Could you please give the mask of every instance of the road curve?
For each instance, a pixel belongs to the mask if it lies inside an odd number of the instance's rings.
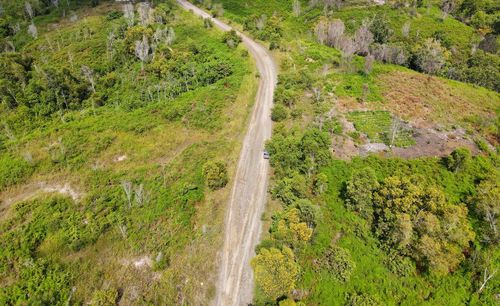
[[[260,82],[253,111],[241,151],[226,215],[225,226],[225,239],[219,263],[219,275],[214,305],[246,305],[252,302],[253,296],[253,272],[250,266],[250,260],[255,255],[254,250],[260,239],[261,227],[261,216],[264,210],[266,200],[269,164],[263,158],[264,142],[271,137],[272,123],[270,117],[274,92],[277,81],[277,69],[272,57],[265,48],[244,34],[239,33],[245,45],[255,60],[260,76]],[[204,18],[210,18],[216,26],[225,31],[233,30],[230,26],[212,17],[204,11],[184,0],[176,0],[182,7]]]

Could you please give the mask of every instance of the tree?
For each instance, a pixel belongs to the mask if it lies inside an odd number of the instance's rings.
[[[267,249],[265,248],[261,249],[259,254],[254,258],[252,259],[251,264],[254,270],[255,279],[258,287],[262,290],[267,297],[274,300],[291,292],[295,287],[295,283],[299,273],[299,267],[296,263],[292,250],[284,246],[282,250],[274,248]]]
[[[32,6],[30,2],[26,1],[25,4],[25,9],[26,13],[28,16],[30,20],[32,20],[34,16],[34,12]]]
[[[498,180],[494,179],[489,179],[484,181],[477,187],[478,193],[475,198],[476,210],[479,216],[481,216],[487,225],[487,229],[484,234],[484,239],[488,242],[493,243],[497,243],[500,237],[498,229],[500,214],[500,186]]]
[[[90,83],[91,87],[93,93],[96,93],[95,84],[94,71],[93,73],[92,69],[87,66],[83,65],[81,69],[82,73],[89,83]]]
[[[440,7],[443,14],[443,18],[446,18],[447,16],[455,11],[458,5],[458,1],[456,0],[443,0],[441,1],[441,5]]]
[[[149,3],[147,2],[142,2],[137,5],[137,11],[139,15],[139,20],[140,18],[141,25],[146,26],[150,23],[151,17],[150,19],[151,13],[151,7]]]
[[[471,158],[471,155],[469,150],[465,148],[459,148],[455,150],[449,155],[449,156],[444,159],[444,161],[449,171],[457,172],[460,170],[465,168],[468,164]]]
[[[290,205],[294,203],[300,199],[305,198],[307,190],[306,182],[304,177],[298,173],[294,173],[291,177],[286,177],[276,182],[271,191],[273,198],[281,200],[282,203],[286,205]]]
[[[344,37],[345,26],[342,20],[336,19],[330,21],[325,19],[321,19],[315,26],[315,33],[316,37],[320,43],[337,48],[339,48],[343,37]]]
[[[438,73],[446,62],[446,56],[447,52],[446,48],[442,47],[440,42],[433,38],[428,38],[424,43],[424,44],[417,48],[416,55],[416,62],[419,69],[424,72],[430,74],[434,74]]]
[[[323,173],[319,173],[316,177],[314,181],[314,185],[313,190],[316,195],[320,195],[327,191],[328,185],[328,177],[327,175]]]
[[[373,216],[373,209],[372,205],[373,197],[373,192],[380,186],[376,178],[374,170],[370,168],[366,168],[359,171],[354,172],[351,178],[347,183],[346,188],[346,207],[357,212],[371,223]]]
[[[144,64],[149,60],[150,56],[150,48],[149,41],[146,35],[143,35],[142,40],[136,41],[135,44],[135,56],[141,60],[141,71],[144,71]]]
[[[364,72],[367,76],[368,75],[372,72],[373,66],[375,59],[375,58],[372,54],[369,55],[365,57],[364,68]]]
[[[293,12],[295,17],[299,17],[301,14],[301,4],[299,0],[294,0],[292,5],[293,7]]]
[[[222,3],[217,3],[212,6],[212,16],[215,17],[222,17],[224,14],[224,9]]]
[[[203,167],[203,173],[208,186],[212,190],[216,190],[225,187],[228,182],[228,175],[227,171],[226,166],[223,162],[218,161],[214,162],[209,160]]]
[[[134,7],[131,3],[127,3],[122,6],[122,7],[124,14],[124,16],[126,20],[129,27],[131,27],[134,25],[135,17],[135,12]]]
[[[373,35],[374,41],[380,44],[383,44],[388,42],[391,37],[393,33],[393,32],[389,25],[389,21],[387,19],[385,15],[377,14],[374,18],[370,25],[369,29]]]
[[[345,282],[349,280],[356,266],[355,262],[353,261],[349,251],[341,247],[335,245],[331,245],[325,252],[324,256],[320,259],[320,263],[322,267],[326,269],[338,280],[342,282]]]
[[[28,27],[28,32],[33,38],[37,38],[38,36],[38,31],[36,25],[33,23],[31,23]]]
[[[301,211],[294,207],[292,207],[284,211],[281,215],[277,217],[272,227],[271,232],[274,238],[278,240],[283,241],[291,247],[307,242],[311,239],[313,231],[311,227],[309,227],[307,223],[301,220]]]
[[[351,72],[351,65],[354,53],[356,52],[356,48],[357,48],[355,43],[351,38],[347,36],[343,36],[339,43],[338,49],[339,48],[342,52],[342,65],[347,72]]]
[[[276,104],[272,109],[271,113],[271,117],[272,121],[277,122],[283,121],[284,120],[288,117],[288,113],[285,107],[279,104]]]
[[[225,33],[223,37],[223,42],[227,44],[230,48],[235,48],[240,44],[242,40],[241,38],[235,30],[231,30],[231,31]]]
[[[316,128],[312,128],[307,130],[304,134],[301,140],[301,146],[303,154],[304,164],[306,168],[306,172],[309,176],[317,171],[318,167],[327,165],[331,159],[331,154],[330,150],[331,144],[331,139],[328,133],[320,130]]]
[[[411,25],[412,24],[408,21],[404,23],[401,30],[402,35],[404,38],[408,38],[410,33]]]

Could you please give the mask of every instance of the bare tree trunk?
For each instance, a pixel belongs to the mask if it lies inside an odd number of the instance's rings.
[[[493,278],[497,271],[498,270],[495,270],[491,273],[489,275],[488,271],[488,268],[485,268],[483,276],[483,280],[482,284],[479,289],[478,292],[479,293],[481,293],[484,289],[489,281]]]

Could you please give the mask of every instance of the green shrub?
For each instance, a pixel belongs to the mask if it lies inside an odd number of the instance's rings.
[[[108,289],[106,290],[98,290],[93,293],[92,299],[90,303],[90,305],[95,306],[115,306],[118,298],[118,291],[115,289]]]
[[[348,294],[346,301],[344,305],[347,306],[375,306],[382,305],[381,303],[377,301],[377,299],[370,295],[365,293],[357,293],[357,292],[352,294]]]
[[[471,159],[471,154],[469,150],[465,148],[461,148],[454,150],[450,155],[444,158],[444,161],[448,169],[449,170],[455,172],[465,168],[470,161]]]
[[[223,42],[227,44],[230,48],[235,48],[240,44],[242,40],[235,30],[231,30],[231,31],[225,33],[223,37]]]
[[[288,115],[288,113],[285,107],[279,104],[276,104],[272,109],[271,115],[271,119],[275,122],[279,122],[284,120],[287,119]]]
[[[123,12],[115,10],[114,10],[110,12],[106,15],[106,20],[109,21],[117,19],[122,17],[123,16]]]
[[[345,282],[349,280],[356,266],[355,262],[352,259],[349,251],[343,248],[334,245],[328,248],[322,258],[320,259],[321,267],[329,271],[337,280],[341,282]]]
[[[212,190],[216,190],[225,187],[228,182],[228,175],[225,163],[218,161],[214,162],[209,160],[203,167],[203,171],[207,185]]]

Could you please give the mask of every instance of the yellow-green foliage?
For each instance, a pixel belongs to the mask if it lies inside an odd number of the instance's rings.
[[[463,251],[475,237],[475,235],[467,218],[468,210],[464,205],[456,205],[448,203],[442,191],[434,187],[425,188],[413,183],[408,178],[388,177],[373,195],[373,201],[375,209],[375,226],[377,235],[391,248],[396,248],[403,254],[414,258],[418,264],[427,268],[433,272],[444,275],[451,271],[455,270],[464,259]]]
[[[213,190],[219,189],[225,187],[228,181],[228,176],[226,167],[224,163],[219,161],[215,162],[211,161],[206,163],[203,167],[203,171],[208,187]]]
[[[90,305],[95,306],[115,306],[118,298],[118,291],[114,289],[108,289],[106,290],[98,290],[94,292]]]
[[[309,228],[306,222],[302,222],[300,219],[300,211],[296,208],[292,208],[285,212],[284,214],[278,222],[276,232],[273,233],[275,238],[280,240],[289,241],[293,244],[301,242],[306,242],[310,240],[313,232],[312,228]]]
[[[266,249],[261,249],[259,254],[254,258],[253,258],[251,263],[253,268],[257,285],[266,295],[270,299],[274,300],[291,292],[295,287],[295,283],[299,273],[299,268],[295,261],[295,257],[291,249],[284,246],[282,250],[274,248]]]

